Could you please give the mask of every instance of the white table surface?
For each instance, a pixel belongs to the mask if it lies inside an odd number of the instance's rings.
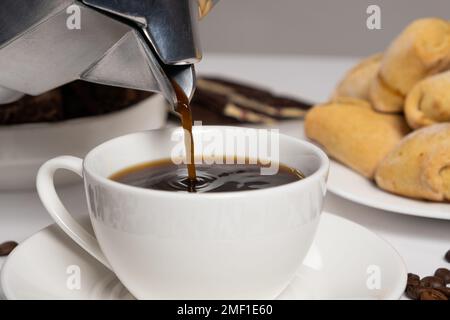
[[[292,56],[270,56],[216,55],[205,55],[198,68],[198,74],[219,74],[251,81],[284,93],[314,101],[325,101],[340,77],[357,60],[350,58]],[[356,222],[370,229],[391,243],[403,258],[409,271],[423,275],[428,275],[441,266],[449,267],[442,258],[450,246],[450,221],[415,217],[397,214],[367,207],[347,201],[329,193],[326,198],[325,210]],[[36,193],[30,192],[0,193],[0,242],[9,240],[22,241],[40,229],[53,222],[41,204]],[[70,211],[82,215],[86,215],[86,206],[81,183],[76,185],[65,187],[60,190],[60,195]],[[300,136],[301,124],[290,122],[280,125],[280,131]],[[0,265],[4,262],[5,258],[0,258]]]

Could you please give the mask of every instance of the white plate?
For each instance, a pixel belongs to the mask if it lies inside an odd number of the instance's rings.
[[[65,154],[82,157],[95,146],[109,139],[132,132],[160,128],[165,124],[167,115],[165,99],[160,95],[154,95],[130,107],[119,111],[103,115],[87,117],[52,123],[43,123],[0,126],[0,139],[1,143],[0,162],[0,172],[2,177],[0,181],[0,191],[7,190],[15,190],[35,188],[35,180],[38,168],[46,161],[54,157]],[[67,183],[80,180],[72,174],[58,173],[56,182]]]
[[[328,182],[328,190],[344,198],[360,204],[379,209],[386,210],[398,213],[417,216],[450,220],[450,204],[446,203],[437,203],[411,199],[395,195],[384,191],[376,186],[374,182],[367,179],[341,164],[335,161],[330,161],[330,172]]]
[[[307,256],[292,282],[277,299],[398,299],[403,293],[406,283],[407,275],[404,263],[396,251],[386,242],[368,230],[352,222],[325,212],[321,219],[315,240]],[[64,234],[55,224],[40,231],[23,242],[10,254],[3,267],[1,274],[1,283],[7,299],[133,299],[126,289],[112,273],[83,250]],[[80,275],[80,289],[68,286],[78,271]]]
[[[399,196],[386,192],[379,188],[371,181],[367,179],[343,165],[331,159],[330,164],[330,170],[328,182],[328,190],[343,198],[360,204],[379,209],[409,215],[450,220],[450,203],[440,203],[417,200]],[[303,122],[295,121],[278,124],[280,132],[301,139],[308,140],[304,134]]]

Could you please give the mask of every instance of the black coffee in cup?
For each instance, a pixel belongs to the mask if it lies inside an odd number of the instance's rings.
[[[264,165],[248,159],[232,164],[196,164],[196,179],[195,190],[191,189],[187,166],[175,164],[171,159],[163,159],[165,160],[154,161],[133,166],[120,171],[112,175],[109,179],[128,185],[149,189],[182,192],[192,191],[201,193],[212,192],[225,192],[255,190],[269,188],[286,184],[300,180],[304,178],[303,173],[298,170],[294,169],[282,164],[278,164],[278,169],[276,173],[268,175],[262,173]]]

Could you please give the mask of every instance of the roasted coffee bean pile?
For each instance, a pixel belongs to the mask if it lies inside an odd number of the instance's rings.
[[[14,248],[18,245],[17,242],[12,241],[8,241],[1,244],[0,245],[0,256],[5,256],[9,255]]]
[[[418,275],[411,273],[408,274],[407,286],[405,290],[406,296],[414,300],[450,300],[450,270],[446,268],[440,268],[435,271],[433,276],[427,276],[421,279]],[[445,260],[450,263],[450,249],[445,256]]]

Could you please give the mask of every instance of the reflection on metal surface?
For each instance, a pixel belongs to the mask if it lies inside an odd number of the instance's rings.
[[[89,0],[2,0],[0,15],[0,103],[8,103],[19,99],[23,94],[38,95],[72,81],[80,79],[109,85],[161,92],[172,105],[176,100],[169,78],[173,78],[190,98],[195,90],[195,74],[193,64],[201,60],[201,52],[197,35],[197,30],[199,3],[193,0],[133,0],[127,1]],[[67,21],[71,12],[68,8],[77,4],[80,17],[80,29],[68,28]],[[213,2],[209,1],[202,10],[203,14],[211,9]]]

